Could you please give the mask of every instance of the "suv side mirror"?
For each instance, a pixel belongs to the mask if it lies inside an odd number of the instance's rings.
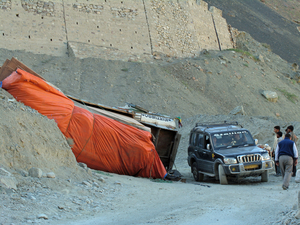
[[[255,145],[259,144],[258,143],[258,139],[255,139]]]
[[[211,148],[210,144],[207,144],[206,147],[207,150],[210,150]]]

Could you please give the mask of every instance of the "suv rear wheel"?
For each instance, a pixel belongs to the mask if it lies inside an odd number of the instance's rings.
[[[203,181],[204,175],[205,174],[199,173],[199,172],[197,168],[197,164],[195,161],[192,165],[192,170],[193,176],[196,182],[197,181]]]
[[[218,166],[218,171],[220,184],[225,185],[229,184],[228,183],[227,178],[222,165],[220,163]]]

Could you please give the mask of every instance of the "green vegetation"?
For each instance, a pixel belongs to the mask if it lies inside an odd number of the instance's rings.
[[[262,46],[268,49],[269,50],[271,50],[271,46],[270,45],[266,43],[262,43]]]
[[[242,54],[243,55],[247,56],[255,61],[255,62],[260,61],[257,57],[253,56],[250,52],[242,50],[243,49],[226,49],[226,51],[234,51]]]
[[[153,182],[164,183],[171,183],[173,182],[169,180],[157,179],[149,179]]]
[[[114,176],[110,174],[102,171],[94,171],[97,173],[108,176],[112,177]]]
[[[181,81],[182,84],[188,89],[189,89],[189,84],[185,81]]]
[[[294,94],[290,93],[287,91],[286,90],[277,88],[277,90],[281,92],[287,99],[294,103],[297,101],[297,96]]]
[[[242,64],[246,67],[250,66],[246,63]]]
[[[128,68],[125,68],[121,69],[121,71],[127,72],[129,69]]]

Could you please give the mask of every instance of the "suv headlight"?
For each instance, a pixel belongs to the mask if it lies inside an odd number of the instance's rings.
[[[224,159],[224,163],[227,164],[236,164],[237,162],[238,161],[234,158],[225,157]]]
[[[270,160],[271,159],[269,154],[268,153],[264,153],[263,155],[262,153],[262,160]]]

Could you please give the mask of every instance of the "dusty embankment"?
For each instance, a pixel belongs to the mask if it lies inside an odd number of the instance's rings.
[[[148,63],[109,61],[98,59],[86,59],[62,58],[43,55],[34,55],[29,53],[1,50],[0,61],[4,62],[6,58],[16,57],[46,79],[61,89],[64,93],[93,102],[111,106],[124,106],[126,102],[134,103],[150,110],[184,118],[199,114],[227,114],[237,106],[243,106],[247,115],[276,117],[277,112],[280,118],[286,121],[300,120],[298,112],[299,71],[276,55],[247,35],[242,34],[238,40],[238,49],[243,49],[243,53],[231,51],[209,52],[193,59],[173,59],[162,56],[162,60],[155,60]],[[276,104],[268,101],[260,94],[264,90],[277,92],[279,99]]]

